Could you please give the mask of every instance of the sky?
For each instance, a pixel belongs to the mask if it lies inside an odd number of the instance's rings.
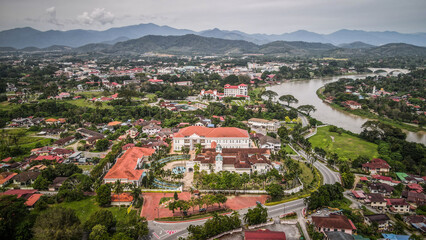
[[[306,30],[326,34],[342,29],[347,29],[373,31],[396,31],[404,33],[426,32],[426,0],[276,0],[118,0],[0,0],[0,31],[20,27],[32,27],[39,30],[62,30],[79,29],[104,30],[109,28],[146,23],[154,23],[160,25],[167,25],[175,28],[188,29],[198,31],[216,28],[224,30],[238,30],[248,33],[282,34],[299,30]]]

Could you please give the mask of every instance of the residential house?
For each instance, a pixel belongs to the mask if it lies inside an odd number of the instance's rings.
[[[4,172],[0,173],[0,186],[3,187],[5,186],[11,182],[13,177],[17,175],[17,173],[11,172]]]
[[[422,215],[414,215],[412,216],[408,216],[404,218],[404,222],[405,222],[410,225],[411,225],[417,229],[424,234],[425,232],[426,234],[426,217]]]
[[[274,240],[286,240],[286,236],[285,232],[273,231],[271,231],[267,229],[257,229],[259,230],[251,231],[245,231],[244,234],[244,240],[259,240],[263,239]]]
[[[224,97],[243,97],[249,100],[250,98],[248,95],[248,86],[245,84],[241,84],[237,86],[233,86],[229,84],[226,84],[224,87]]]
[[[352,234],[356,229],[354,225],[351,220],[349,220],[346,216],[342,215],[331,215],[324,217],[316,216],[312,216],[312,221],[317,231],[321,232],[325,232],[336,231],[343,232],[348,234]]]
[[[57,177],[53,180],[52,184],[49,185],[49,191],[59,191],[59,189],[68,178],[69,177]]]
[[[379,232],[380,231],[388,231],[391,225],[391,221],[389,217],[385,214],[376,214],[372,215],[365,215],[364,217],[365,221],[368,225],[372,225],[373,223],[377,223]]]
[[[100,137],[100,139],[105,137],[104,135],[98,132],[90,130],[84,128],[81,128],[77,129],[77,131],[78,132],[82,135],[87,138],[92,137],[96,137],[94,136]]]
[[[69,149],[60,148],[57,148],[53,149],[50,153],[50,155],[56,156],[60,157],[65,158],[69,157],[74,151]]]
[[[267,135],[261,137],[259,137],[258,146],[259,148],[263,148],[271,150],[271,152],[278,152],[281,148],[281,142],[280,140]]]
[[[130,183],[140,186],[142,179],[145,170],[142,167],[144,161],[156,151],[154,149],[137,147],[132,147],[125,152],[121,157],[116,160],[116,162],[104,177],[104,183],[113,183],[119,180],[123,183]]]
[[[74,142],[77,139],[73,136],[69,136],[58,140],[53,143],[53,145],[59,147],[68,145]]]
[[[352,110],[361,109],[362,107],[363,106],[359,103],[355,101],[349,100],[348,101],[342,102],[342,105],[346,107],[351,109]]]
[[[248,126],[252,128],[256,128],[264,130],[267,132],[277,132],[279,127],[281,126],[280,121],[273,119],[275,120],[269,120],[256,118],[252,118],[248,120]]]
[[[180,151],[183,147],[187,147],[191,150],[193,150],[197,144],[201,144],[203,148],[211,146],[214,141],[216,145],[217,144],[221,144],[225,148],[250,148],[250,139],[247,130],[245,130],[233,127],[228,127],[210,128],[198,126],[192,126],[180,129],[178,133],[174,134],[173,141],[173,149],[176,151]]]
[[[394,187],[391,186],[387,184],[378,182],[374,182],[376,183],[370,183],[369,182],[368,187],[371,193],[378,193],[382,194],[386,196],[390,196],[394,190]]]
[[[370,174],[384,174],[389,173],[390,169],[390,165],[384,160],[377,158],[376,158],[371,161],[362,165],[362,170],[368,172],[370,172]]]
[[[385,210],[386,206],[387,206],[387,202],[384,198],[382,194],[378,193],[367,193],[364,202],[374,208],[381,210]]]
[[[133,196],[132,196],[128,193],[123,193],[119,194],[111,194],[111,205],[115,206],[120,205],[124,205],[129,206],[132,204],[133,200]]]
[[[354,238],[351,234],[343,233],[345,232],[332,231],[329,231],[325,232],[325,239],[328,240],[354,240]]]
[[[387,209],[392,212],[397,213],[408,213],[410,210],[410,205],[402,198],[389,198],[391,199],[386,199],[387,204],[386,205]]]
[[[28,171],[26,172],[22,172],[12,178],[14,184],[18,184],[20,186],[31,186],[37,178],[41,173],[39,172]]]
[[[154,135],[161,131],[162,127],[154,124],[150,124],[150,125],[145,126],[142,128],[142,132],[148,135]]]
[[[423,193],[419,193],[412,191],[403,191],[402,193],[402,197],[406,198],[408,202],[416,204],[418,206],[420,206],[426,203],[426,195]]]

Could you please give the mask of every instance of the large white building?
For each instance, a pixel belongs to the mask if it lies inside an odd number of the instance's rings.
[[[248,86],[245,84],[241,84],[237,86],[233,86],[229,84],[226,84],[224,87],[224,96],[227,97],[242,97],[249,98],[248,93]]]
[[[220,144],[224,148],[250,148],[250,137],[247,130],[231,127],[208,128],[203,126],[191,126],[184,128],[180,129],[178,133],[175,134],[173,138],[173,149],[176,151],[180,151],[183,147],[187,147],[191,150],[195,149],[197,144],[201,144],[204,148],[212,146],[212,143]]]

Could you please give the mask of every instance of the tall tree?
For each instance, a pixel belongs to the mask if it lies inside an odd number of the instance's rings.
[[[82,232],[80,228],[80,221],[76,215],[73,209],[57,207],[55,208],[50,208],[38,216],[35,222],[33,229],[35,239],[39,239],[42,240],[46,239],[59,240],[67,239],[74,240],[78,240],[82,238]]]
[[[297,99],[292,95],[283,95],[279,97],[279,100],[287,103],[287,106],[291,106],[289,105],[293,103],[297,103],[299,102],[298,99]]]
[[[297,108],[300,111],[306,113],[309,117],[311,112],[315,112],[316,110],[316,108],[312,105],[302,105]]]
[[[120,204],[120,194],[123,193],[123,185],[122,185],[120,180],[117,180],[114,185],[114,193],[117,194],[118,200],[119,202],[119,206]]]
[[[279,95],[275,92],[271,90],[267,90],[262,93],[262,97],[267,97],[268,99],[268,101],[272,101],[274,98],[278,96]]]
[[[109,186],[107,185],[101,185],[96,191],[96,200],[100,206],[106,206],[110,205],[111,201],[111,190]]]

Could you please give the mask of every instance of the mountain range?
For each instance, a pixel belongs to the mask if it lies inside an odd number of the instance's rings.
[[[0,47],[0,52],[50,52],[77,53],[86,53],[106,55],[136,55],[156,53],[164,54],[187,55],[226,55],[259,54],[282,56],[332,57],[388,57],[405,56],[416,57],[414,56],[426,57],[426,47],[422,47],[401,43],[392,43],[379,46],[373,46],[360,42],[356,42],[342,46],[337,46],[327,43],[315,43],[299,41],[276,41],[264,44],[257,44],[243,40],[232,40],[209,37],[205,37],[193,34],[188,34],[181,36],[166,36],[150,35],[113,44],[104,43],[92,43],[76,48],[60,45],[55,45],[45,48],[28,47],[19,50],[11,47]]]
[[[44,31],[40,31],[29,27],[6,30],[0,32],[0,47],[11,47],[19,49],[30,47],[45,48],[53,45],[68,46],[74,48],[94,43],[113,44],[150,35],[169,36],[180,36],[191,34],[207,37],[219,38],[229,40],[242,40],[260,45],[278,41],[295,41],[325,43],[336,45],[343,47],[349,46],[349,48],[354,47],[353,42],[362,42],[366,48],[368,45],[377,46],[393,43],[404,43],[419,46],[426,46],[426,33],[419,33],[407,34],[390,31],[376,32],[343,29],[330,34],[320,34],[303,30],[281,34],[249,34],[239,31],[230,31],[217,29],[217,28],[198,32],[186,29],[178,29],[167,26],[161,26],[151,23],[106,29],[105,31],[84,30],[80,29],[65,31],[54,30]]]

